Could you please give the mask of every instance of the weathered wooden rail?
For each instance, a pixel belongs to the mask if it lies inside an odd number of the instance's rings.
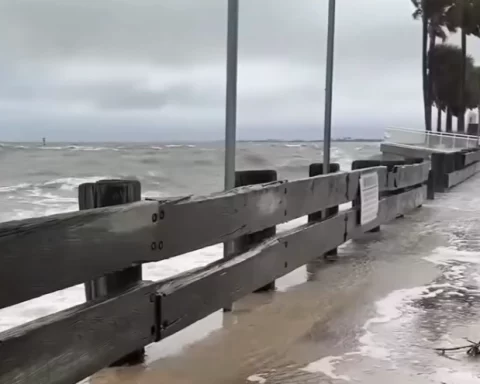
[[[432,154],[432,170],[437,174],[436,191],[443,192],[461,183],[474,175],[480,171],[480,151],[476,149],[474,150],[465,150],[449,154]]]
[[[468,179],[480,171],[480,151],[479,147],[460,150],[452,152],[418,146],[405,146],[389,143],[381,143],[382,158],[397,159],[401,161],[408,161],[414,159],[424,159],[431,160],[432,167],[431,181],[434,187],[434,192],[444,192]]]
[[[358,237],[422,205],[427,195],[427,182],[430,170],[430,161],[371,167],[369,163],[358,164],[355,170],[321,175],[293,181],[276,181],[265,184],[242,186],[230,191],[204,196],[189,196],[158,201],[150,200],[0,224],[0,309],[81,283],[86,283],[90,300],[83,304],[0,333],[0,384],[70,384],[75,383],[153,342],[157,342],[185,328],[206,316],[263,287],[270,286],[278,278],[315,259],[331,252],[347,241]],[[245,236],[254,236],[236,246],[229,258],[158,282],[139,281],[141,264],[170,258],[215,244],[236,241]],[[109,205],[135,200],[139,197],[139,187],[134,187],[128,198],[121,194],[123,182],[103,182],[102,187],[82,186],[81,208]],[[378,216],[363,226],[360,222],[362,203],[359,199],[361,177],[376,172],[379,182]],[[309,214],[309,223],[285,232],[265,231],[277,225]],[[111,200],[101,203],[98,195],[107,184],[116,188]],[[106,283],[106,292],[95,292],[99,285],[90,283],[103,279],[114,283],[117,276],[119,284]],[[353,202],[352,208],[338,211],[338,205]],[[312,176],[319,173],[311,169]]]

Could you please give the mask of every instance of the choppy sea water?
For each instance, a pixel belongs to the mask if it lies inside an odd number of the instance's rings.
[[[169,144],[165,143],[133,144],[129,143],[113,144],[102,143],[88,144],[57,143],[44,146],[26,143],[2,143],[0,150],[0,222],[23,219],[78,210],[77,201],[78,186],[83,183],[112,178],[128,179],[133,178],[141,181],[143,197],[161,197],[194,194],[206,194],[222,190],[224,153],[222,143]],[[239,143],[237,151],[237,170],[276,169],[280,178],[292,180],[308,176],[308,168],[311,162],[322,162],[322,143],[311,143],[262,142],[258,143]],[[83,286],[77,286],[5,309],[0,310],[0,331],[72,306],[84,301]],[[144,266],[145,279],[158,280],[212,262],[222,256],[222,245],[216,245],[169,260]],[[379,143],[357,142],[341,142],[332,144],[331,162],[339,162],[342,170],[350,170],[352,160],[368,157],[379,152]],[[291,222],[285,227],[298,225],[301,221]]]
[[[0,221],[4,221],[69,211],[77,209],[77,189],[80,184],[107,178],[134,178],[141,181],[143,196],[176,196],[184,194],[208,194],[222,189],[224,152],[222,143],[168,144],[87,144],[83,145],[63,144],[54,144],[45,147],[34,144],[0,144],[0,205]],[[321,143],[238,143],[237,166],[238,170],[263,169],[276,169],[280,178],[295,179],[308,176],[309,163],[322,161]],[[332,144],[332,161],[340,162],[342,169],[349,169],[352,160],[378,153],[379,143],[365,143],[345,142]]]

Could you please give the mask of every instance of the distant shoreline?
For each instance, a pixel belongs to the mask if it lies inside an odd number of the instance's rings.
[[[69,144],[73,145],[82,144],[168,144],[213,143],[223,143],[223,140],[203,140],[197,141],[193,140],[187,141],[189,140],[155,141],[81,141],[77,140],[69,141],[56,140],[48,141],[47,139],[46,145],[53,144]],[[238,143],[323,143],[323,140],[299,140],[271,139],[251,140],[243,139],[235,141]],[[349,138],[332,138],[331,142],[382,142],[382,139],[371,139]],[[37,144],[42,146],[42,141],[22,141],[0,140],[0,144]]]
[[[289,143],[310,143],[323,142],[323,140],[288,140],[268,139],[263,140],[237,140],[237,142],[242,143],[258,143],[262,142],[269,143],[267,142],[276,143],[280,142]],[[332,138],[331,142],[382,142],[384,139],[371,139],[349,138]]]

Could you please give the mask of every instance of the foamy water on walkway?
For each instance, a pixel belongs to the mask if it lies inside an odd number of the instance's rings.
[[[480,185],[480,180],[472,180],[454,191],[451,196],[445,195],[431,205],[433,209],[442,209],[443,213],[434,221],[427,224],[427,229],[445,237],[448,245],[435,248],[426,255],[418,255],[438,269],[438,276],[427,284],[393,291],[375,303],[375,315],[364,323],[356,341],[356,348],[339,355],[326,356],[303,367],[302,371],[319,373],[335,381],[358,382],[364,383],[382,379],[392,383],[430,383],[461,384],[480,383],[480,366],[476,360],[468,357],[465,350],[447,352],[443,357],[433,350],[470,344],[466,340],[480,341],[480,224],[480,201],[475,192]]]
[[[415,383],[455,383],[459,384],[480,383],[480,367],[462,351],[449,352],[444,356],[438,356],[433,348],[454,347],[468,344],[465,338],[478,342],[480,338],[480,325],[478,321],[480,313],[480,252],[457,251],[457,249],[440,247],[424,259],[438,266],[442,274],[430,284],[394,291],[375,303],[376,315],[365,322],[362,328],[363,333],[358,339],[356,349],[337,356],[327,356],[311,363],[301,369],[307,372],[321,373],[329,378],[341,381],[366,383],[383,376],[391,383],[405,383],[415,376]]]

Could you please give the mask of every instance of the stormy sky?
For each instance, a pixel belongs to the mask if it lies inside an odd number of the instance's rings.
[[[0,140],[35,141],[46,135],[50,140],[70,141],[169,140],[210,140],[223,138],[225,96],[226,0],[0,0]],[[327,16],[327,0],[240,0],[238,137],[242,139],[313,139],[322,137]],[[334,90],[333,136],[380,137],[386,126],[421,127],[422,113],[420,66],[421,32],[420,23],[412,20],[410,0],[337,0],[337,27]]]

